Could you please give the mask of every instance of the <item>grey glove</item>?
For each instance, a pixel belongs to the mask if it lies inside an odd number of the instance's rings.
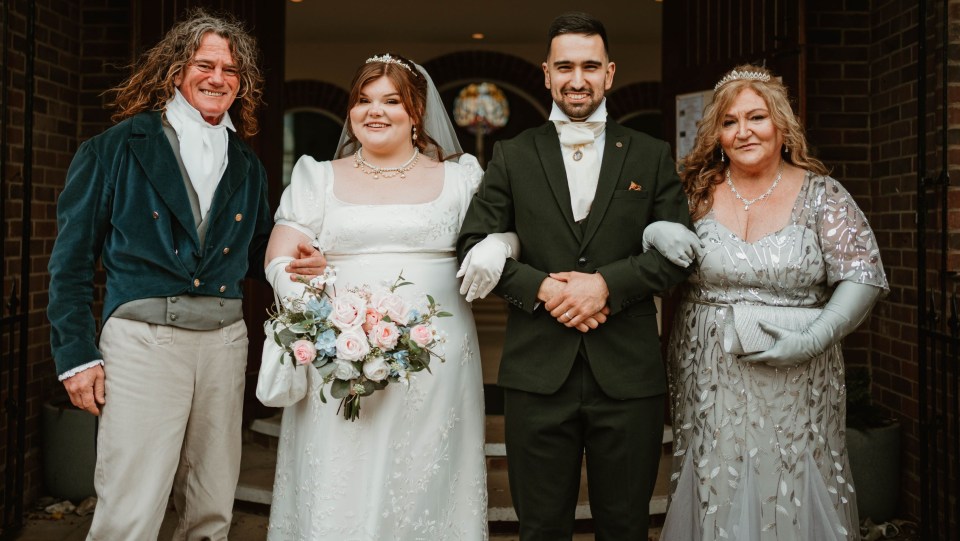
[[[672,263],[683,268],[688,267],[696,258],[704,247],[703,243],[695,233],[682,224],[666,221],[658,221],[650,224],[644,229],[642,243],[645,253],[652,247],[658,251]]]
[[[820,315],[805,331],[791,331],[764,321],[758,322],[761,328],[775,338],[774,345],[768,350],[740,357],[739,360],[745,362],[763,362],[774,367],[784,368],[806,362],[820,354],[854,330],[862,323],[879,297],[882,291],[879,287],[847,281],[841,281]]]
[[[498,282],[507,258],[519,256],[520,248],[518,236],[512,232],[505,233],[492,233],[471,248],[466,255],[456,277],[464,277],[459,292],[464,295],[469,303],[478,298],[484,298],[491,292]]]

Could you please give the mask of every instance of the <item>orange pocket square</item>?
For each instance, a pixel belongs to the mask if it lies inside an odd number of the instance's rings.
[[[631,182],[628,188],[628,190],[633,191],[642,191],[643,189],[642,185],[638,184],[635,182]]]

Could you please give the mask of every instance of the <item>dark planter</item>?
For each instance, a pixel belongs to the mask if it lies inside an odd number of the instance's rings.
[[[52,403],[44,403],[42,415],[42,451],[44,484],[49,495],[74,501],[78,501],[94,495],[94,474],[96,459],[97,417],[76,408],[67,401]]]
[[[847,427],[846,440],[849,460],[856,493],[858,512],[861,521],[868,517],[875,523],[887,522],[895,517],[898,507],[900,476],[900,424],[896,421],[885,426],[861,429]]]

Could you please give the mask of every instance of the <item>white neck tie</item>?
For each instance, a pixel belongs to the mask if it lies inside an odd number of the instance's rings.
[[[177,134],[180,145],[180,156],[199,200],[201,219],[205,217],[210,208],[214,194],[227,165],[227,147],[228,135],[226,129],[231,125],[226,112],[220,123],[215,126],[206,122],[198,111],[176,90],[175,95],[167,104],[165,113],[168,121]]]
[[[603,132],[605,126],[604,122],[561,122],[557,123],[571,199],[571,204],[574,220],[580,221],[588,216],[593,201],[599,178],[600,161],[595,142],[597,136]]]

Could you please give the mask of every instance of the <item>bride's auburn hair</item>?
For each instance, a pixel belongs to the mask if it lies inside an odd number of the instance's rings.
[[[376,55],[359,67],[352,80],[348,100],[348,111],[346,127],[348,138],[337,157],[344,157],[359,148],[360,144],[352,128],[349,113],[359,102],[361,91],[364,87],[382,77],[386,77],[398,91],[402,104],[416,130],[417,138],[414,143],[421,153],[434,153],[438,161],[443,161],[444,157],[442,149],[425,130],[423,125],[426,108],[428,85],[426,79],[413,62],[402,56],[392,53]],[[388,58],[390,61],[382,61],[381,58]]]

